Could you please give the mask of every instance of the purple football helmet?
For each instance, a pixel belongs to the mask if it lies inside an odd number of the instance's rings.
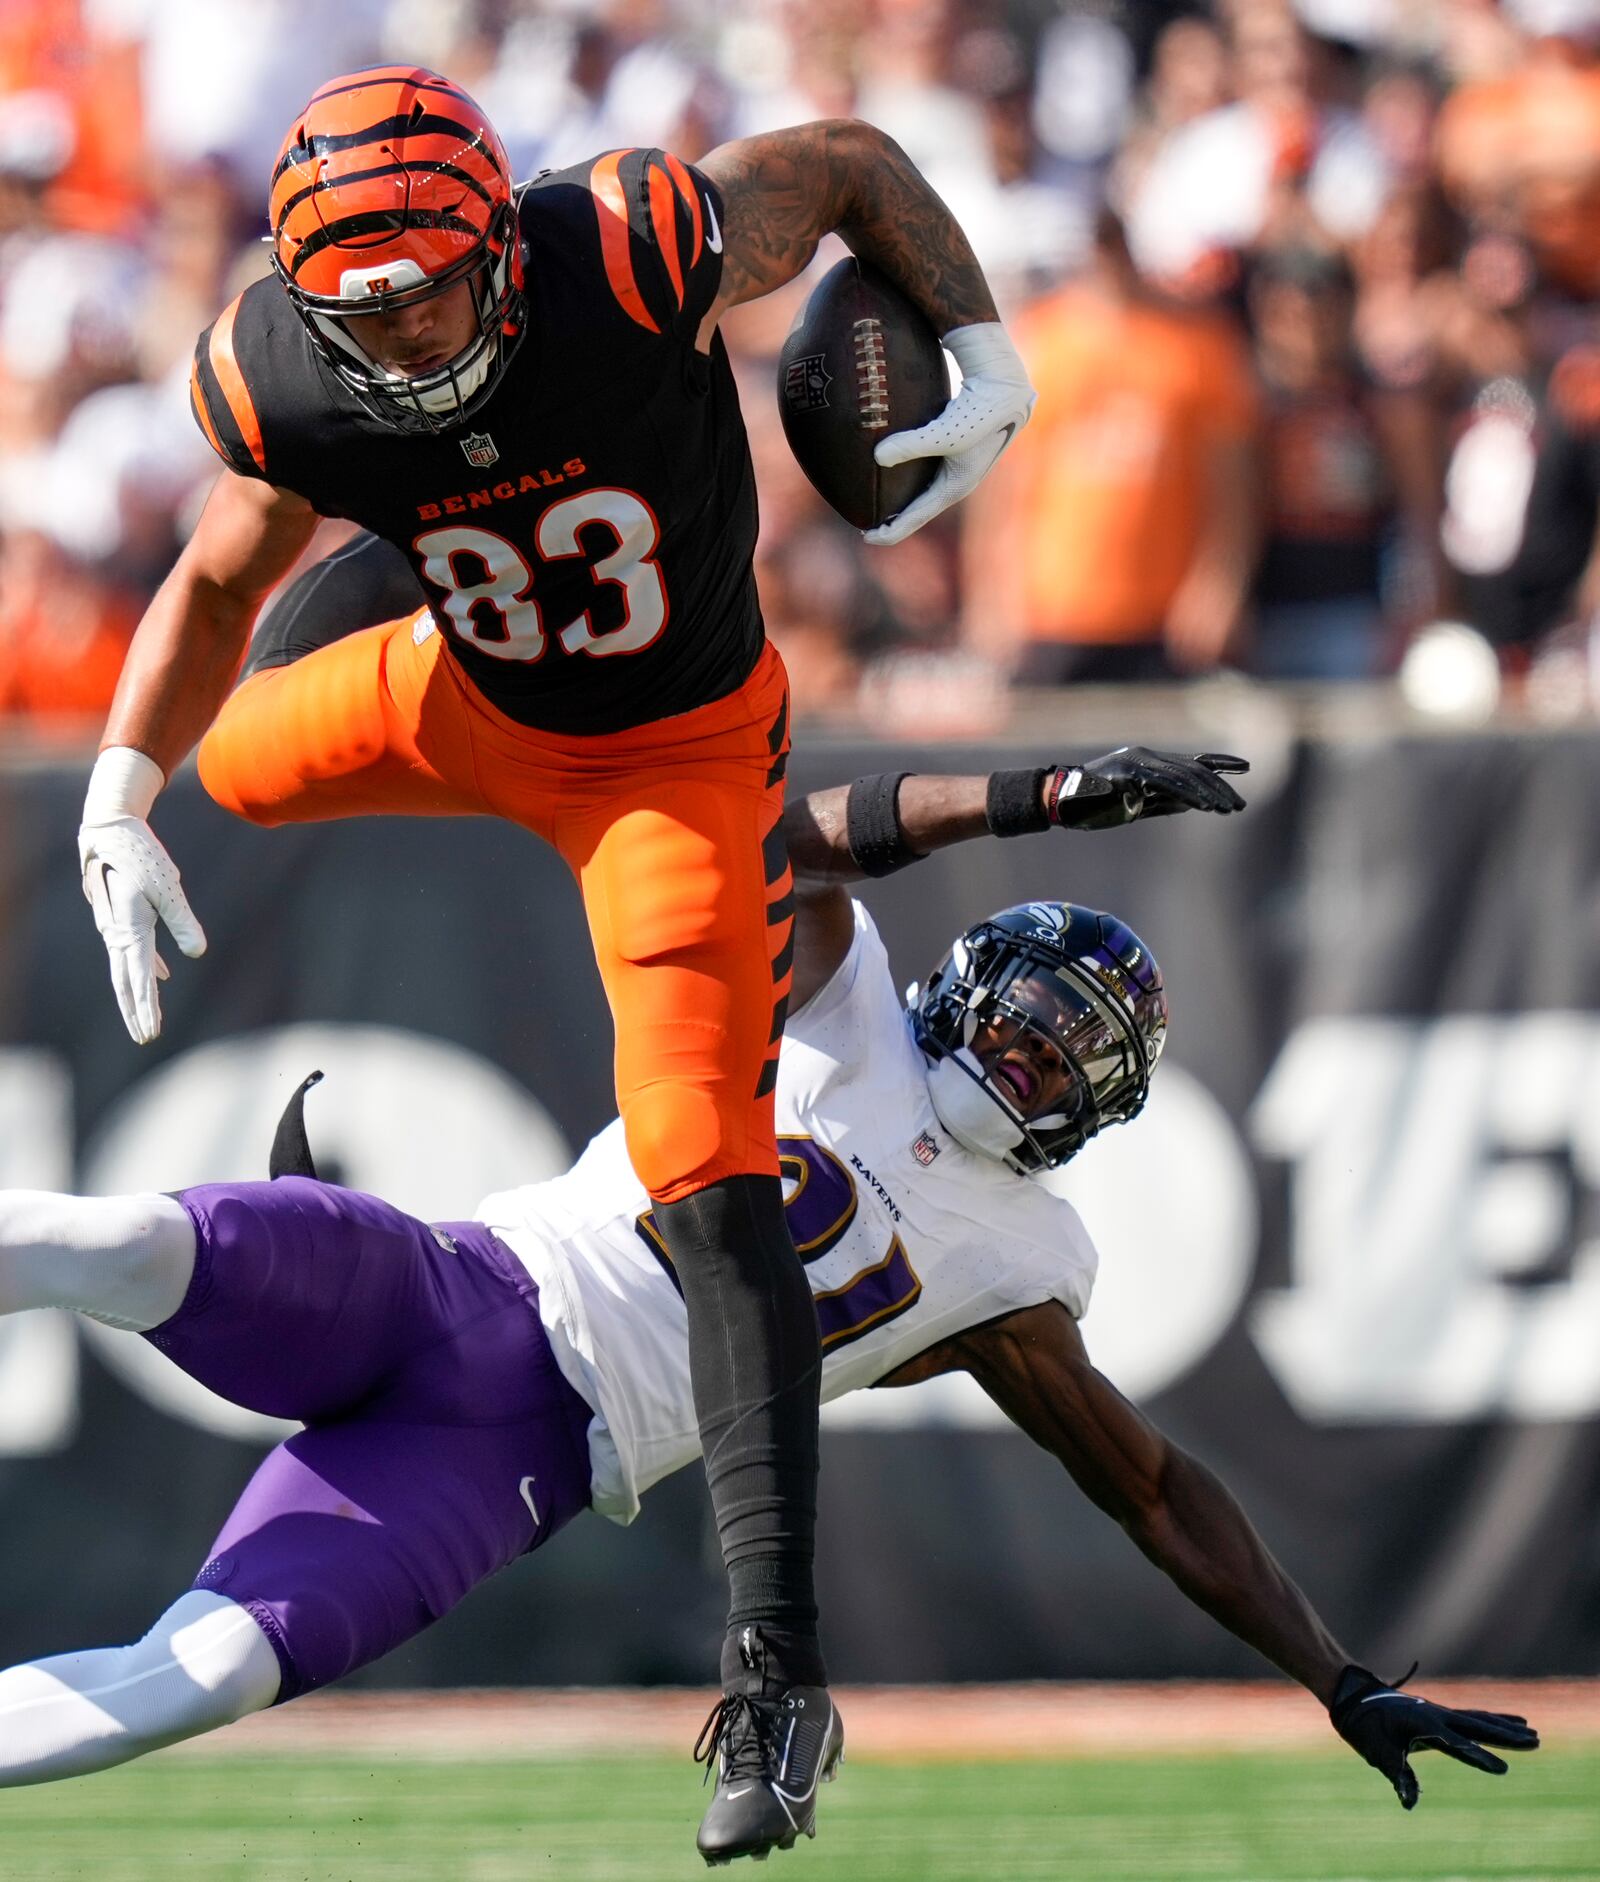
[[[1134,1118],[1146,1102],[1150,1078],[1164,1043],[1169,1010],[1159,966],[1140,938],[1111,914],[1061,902],[1041,901],[1006,909],[964,932],[925,984],[908,989],[907,1004],[916,1041],[932,1063],[950,1060],[1001,1113],[976,1133],[981,1147],[1024,1174],[1061,1166],[1102,1126]]]

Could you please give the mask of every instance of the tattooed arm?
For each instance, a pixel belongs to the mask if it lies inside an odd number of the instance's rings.
[[[796,277],[811,260],[822,237],[836,232],[859,258],[879,268],[925,313],[962,370],[962,389],[941,414],[917,430],[893,434],[877,444],[874,457],[885,467],[929,456],[943,460],[929,486],[898,515],[865,536],[875,544],[895,544],[971,492],[1030,414],[1034,397],[1025,369],[1003,329],[973,250],[949,211],[894,141],[872,127],[852,120],[826,120],[732,143],[711,152],[700,167],[722,194],[723,271],[720,289],[700,332],[700,345],[707,349],[716,323],[727,309],[770,292]]]
[[[894,141],[868,124],[830,119],[722,145],[699,164],[722,193],[724,254],[721,291],[707,319],[705,335],[728,308],[759,297],[789,282],[807,266],[823,236],[837,232],[856,255],[878,267],[922,309],[940,334],[964,325],[997,320],[994,303],[968,242],[947,208]]]

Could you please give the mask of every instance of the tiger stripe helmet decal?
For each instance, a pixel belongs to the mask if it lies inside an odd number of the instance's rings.
[[[322,357],[376,417],[405,430],[439,430],[462,422],[491,395],[524,332],[523,264],[509,160],[494,126],[467,93],[445,77],[421,67],[394,64],[334,78],[318,90],[292,124],[272,173],[269,208],[274,269]],[[443,293],[463,280],[472,286],[478,334],[458,358],[415,378],[386,370],[365,353],[344,324],[352,318],[396,309]]]
[[[510,194],[509,162],[497,133],[469,96],[444,78],[419,68],[385,67],[332,81],[315,94],[292,128],[274,168],[269,209],[276,262],[287,283],[322,302],[343,301],[342,276],[354,267],[381,275],[390,263],[412,260],[430,279],[470,258],[490,234],[496,206]]]

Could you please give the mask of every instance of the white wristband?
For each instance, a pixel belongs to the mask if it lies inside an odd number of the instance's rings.
[[[135,748],[116,746],[102,751],[96,759],[87,787],[82,822],[92,825],[107,823],[125,816],[147,821],[156,798],[167,780],[156,761]]]
[[[996,321],[966,325],[952,329],[943,336],[942,343],[955,359],[964,379],[983,376],[1023,385],[1029,384],[1026,367],[1001,323]]]

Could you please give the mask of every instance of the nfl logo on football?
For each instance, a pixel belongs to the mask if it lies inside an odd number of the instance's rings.
[[[828,404],[827,388],[832,382],[832,376],[825,369],[825,355],[817,354],[796,360],[788,365],[785,376],[785,397],[791,409],[797,411],[822,408]]]
[[[499,452],[491,437],[485,433],[470,433],[461,442],[461,447],[469,463],[480,468],[486,468],[498,462]]]

